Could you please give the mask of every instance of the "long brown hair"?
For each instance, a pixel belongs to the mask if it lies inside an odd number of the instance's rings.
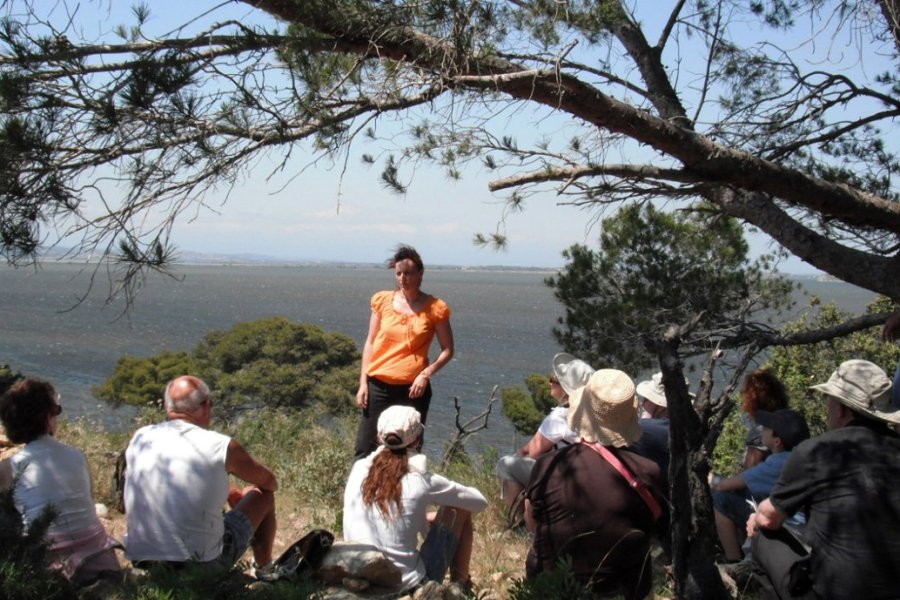
[[[783,384],[769,369],[757,369],[746,377],[741,391],[742,401],[742,408],[755,422],[756,410],[764,410],[770,412],[788,407],[788,394]]]
[[[375,505],[387,520],[392,520],[391,513],[391,504],[396,505],[398,515],[402,510],[402,479],[409,471],[407,448],[392,449],[385,447],[374,458],[368,474],[362,485],[363,501],[366,506]],[[401,443],[399,437],[394,434],[389,434],[385,442],[389,444],[396,444]],[[398,440],[390,440],[393,435]]]

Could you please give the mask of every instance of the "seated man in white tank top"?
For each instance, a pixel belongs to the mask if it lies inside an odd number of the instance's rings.
[[[213,402],[206,384],[196,376],[181,376],[169,382],[164,393],[168,421],[138,429],[126,450],[125,502],[127,517],[126,555],[137,567],[162,561],[176,567],[188,561],[195,561],[219,568],[230,568],[251,545],[256,565],[263,566],[270,564],[276,527],[274,493],[277,489],[277,478],[269,468],[255,459],[234,438],[209,430]],[[223,508],[229,495],[229,473],[250,484],[230,511],[223,515]]]

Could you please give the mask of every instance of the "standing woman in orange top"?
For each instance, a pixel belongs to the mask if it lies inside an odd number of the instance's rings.
[[[386,264],[395,272],[397,290],[376,292],[371,299],[372,310],[367,337],[363,349],[359,389],[356,396],[356,403],[362,410],[355,448],[355,459],[363,458],[377,448],[376,429],[379,416],[388,406],[405,405],[414,407],[421,414],[421,422],[425,422],[432,394],[430,379],[451,360],[454,353],[454,343],[450,320],[451,311],[445,302],[420,290],[425,267],[415,248],[400,244]],[[429,362],[428,352],[436,334],[441,351],[433,363]]]

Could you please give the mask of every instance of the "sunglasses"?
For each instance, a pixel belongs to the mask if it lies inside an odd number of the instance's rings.
[[[54,406],[50,408],[49,413],[52,416],[59,416],[61,413],[63,409],[61,405],[59,404],[54,404]]]
[[[559,381],[557,377],[553,376],[552,375],[549,379],[550,384],[559,384]]]

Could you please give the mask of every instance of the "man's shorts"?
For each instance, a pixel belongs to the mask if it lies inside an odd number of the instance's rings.
[[[223,515],[224,526],[223,541],[223,547],[219,557],[208,561],[197,563],[207,568],[217,570],[227,570],[233,567],[245,552],[250,545],[254,531],[251,521],[244,513],[237,509],[233,509]],[[133,563],[136,568],[149,569],[159,566],[165,566],[171,569],[179,570],[187,566],[190,561],[168,561],[140,560]]]
[[[715,510],[721,513],[738,526],[742,531],[745,527],[750,515],[754,512],[754,508],[750,503],[750,497],[746,490],[734,491],[730,490],[716,492],[713,496],[713,502]]]
[[[442,582],[458,547],[459,541],[451,529],[440,523],[434,523],[430,528],[420,549],[420,556],[424,564],[426,572],[426,580]]]
[[[531,474],[536,461],[532,458],[519,455],[507,455],[500,458],[494,470],[495,475],[501,479],[506,480],[514,481],[523,487],[527,487],[529,483]]]
[[[208,563],[212,566],[224,568],[231,568],[243,555],[249,547],[254,531],[251,521],[244,513],[235,508],[227,512],[224,516],[224,523],[223,546],[220,556]]]

